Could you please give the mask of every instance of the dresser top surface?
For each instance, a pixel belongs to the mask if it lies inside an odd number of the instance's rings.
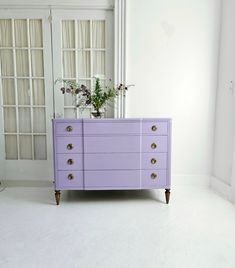
[[[52,119],[53,122],[78,122],[95,123],[101,123],[110,122],[115,123],[124,122],[128,123],[135,122],[149,122],[156,121],[161,122],[170,121],[173,119],[169,118],[119,118],[113,118],[95,119],[91,119],[87,118],[81,119],[73,119],[55,118],[57,119]]]

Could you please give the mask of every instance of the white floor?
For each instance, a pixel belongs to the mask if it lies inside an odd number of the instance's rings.
[[[54,204],[53,190],[48,188],[8,188],[0,194],[0,267],[21,268],[47,267],[80,268],[120,268],[157,268],[174,267],[205,268],[235,268],[235,206],[208,189],[200,187],[188,187],[176,187],[172,192],[171,200],[169,205],[164,204],[164,191],[125,191],[89,192],[85,193],[73,191],[63,193],[60,207]]]

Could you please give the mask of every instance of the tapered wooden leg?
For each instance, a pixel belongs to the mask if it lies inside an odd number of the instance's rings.
[[[56,204],[59,205],[60,201],[60,190],[56,190],[55,193]]]
[[[165,192],[166,204],[168,204],[170,199],[170,189],[165,189]]]

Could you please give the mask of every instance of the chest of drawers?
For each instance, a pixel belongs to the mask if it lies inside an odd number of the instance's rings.
[[[169,202],[171,182],[171,119],[162,119],[152,118],[149,119],[53,119],[53,128],[54,160],[55,190],[56,204],[60,204],[60,190],[89,190],[148,189],[165,189],[166,202]]]

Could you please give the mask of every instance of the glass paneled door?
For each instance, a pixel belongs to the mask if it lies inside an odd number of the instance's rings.
[[[92,89],[94,88],[94,77],[99,77],[103,86],[108,83],[109,79],[113,79],[114,58],[113,47],[113,10],[53,10],[52,15],[52,26],[54,73],[55,78],[59,78],[73,80]],[[56,84],[55,91],[55,111],[56,117],[74,118],[85,117],[90,117],[91,107],[79,109],[74,109],[74,102],[70,94],[61,95],[60,86]],[[106,115],[108,117],[113,117],[114,111],[114,104],[110,103]]]
[[[52,147],[51,140],[51,119],[53,116],[53,84],[51,72],[51,66],[50,23],[48,19],[50,14],[49,10],[11,10],[9,11],[0,11],[0,95],[1,103],[0,116],[1,114],[0,127],[1,132],[0,141],[1,155],[0,180],[5,179],[15,180],[19,179],[24,180],[30,180],[34,179],[43,180],[47,180],[52,178],[52,163],[51,154]]]

